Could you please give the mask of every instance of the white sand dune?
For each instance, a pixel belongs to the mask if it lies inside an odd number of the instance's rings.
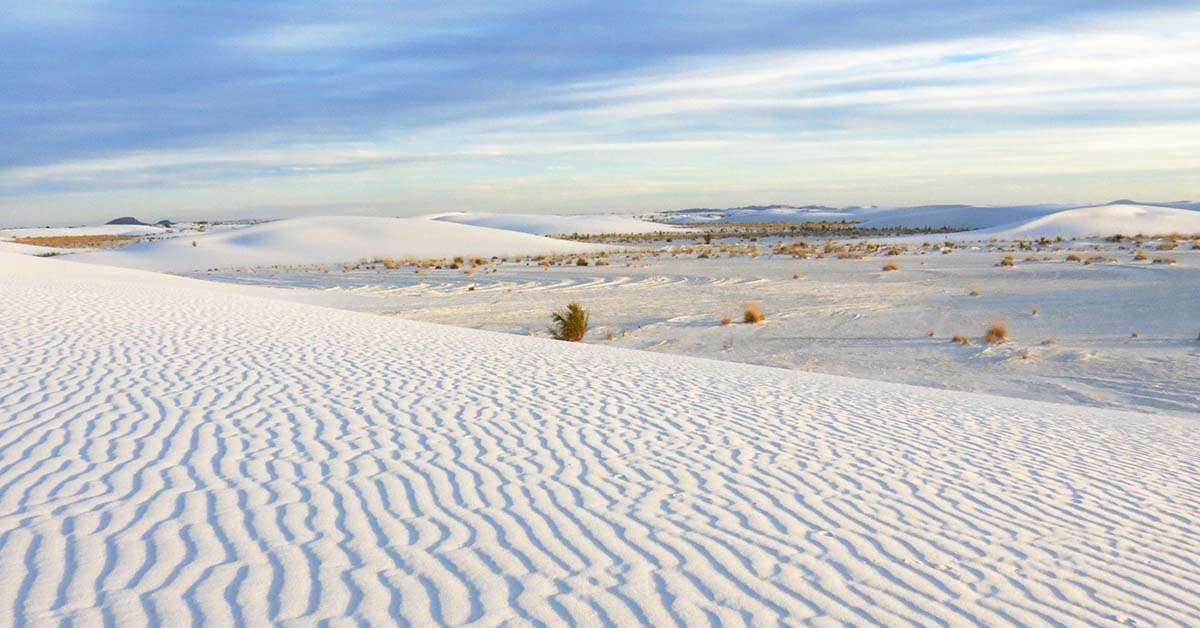
[[[595,214],[587,215],[555,215],[470,212],[438,214],[429,217],[435,220],[541,235],[595,234],[612,233],[650,233],[664,231],[681,230],[681,228],[654,222],[641,220],[627,216]]]
[[[181,271],[219,268],[349,262],[372,256],[439,258],[461,255],[490,256],[590,252],[604,247],[500,230],[428,220],[372,217],[335,216],[281,220],[228,231],[144,243],[113,251],[80,254],[70,257],[75,261],[161,271]]]
[[[1190,234],[1200,233],[1200,211],[1168,207],[1131,204],[1112,204],[1059,211],[1046,216],[1030,220],[972,232],[974,236],[1003,239],[1022,239],[1059,236],[1074,238],[1103,237],[1119,234],[1130,236],[1137,234],[1160,235],[1175,233]]]
[[[0,606],[16,625],[351,624],[398,625],[797,625],[1196,625],[1200,623],[1200,438],[1195,421],[989,397],[458,329],[232,294],[225,286],[143,272],[0,254],[0,528]]]
[[[25,255],[41,256],[62,254],[71,252],[70,250],[53,247],[47,247],[0,240],[0,253],[9,253]]]
[[[36,237],[91,236],[159,235],[165,233],[166,229],[157,226],[137,225],[97,225],[93,226],[21,228],[7,229],[0,229],[0,240]]]

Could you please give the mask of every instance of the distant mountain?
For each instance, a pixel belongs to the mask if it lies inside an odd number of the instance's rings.
[[[145,223],[134,217],[127,216],[114,219],[105,224],[112,225],[129,225],[150,226],[149,223]]]

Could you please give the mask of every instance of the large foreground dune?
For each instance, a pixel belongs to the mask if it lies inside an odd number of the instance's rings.
[[[1037,403],[471,331],[233,294],[223,286],[136,271],[0,253],[0,549],[0,607],[13,623],[92,625],[317,623],[393,625],[798,625],[1196,625],[1200,619],[1200,426],[1185,419]]]

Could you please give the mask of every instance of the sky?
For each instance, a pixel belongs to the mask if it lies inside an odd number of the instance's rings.
[[[1200,3],[1173,1],[842,0],[465,2],[267,0],[243,1],[0,0],[0,225],[73,224],[133,214],[146,220],[340,214],[411,215],[444,211],[631,212],[773,203],[847,205],[1086,203],[1128,198],[1150,201],[1200,199]]]

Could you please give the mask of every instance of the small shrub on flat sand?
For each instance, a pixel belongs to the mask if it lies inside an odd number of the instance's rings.
[[[889,272],[896,271],[900,270],[898,264],[894,262],[888,262],[882,267],[882,271]]]
[[[1002,344],[1008,340],[1008,329],[1006,324],[1002,322],[997,322],[989,326],[985,333],[984,338],[989,344]]]
[[[1152,263],[1157,264],[1174,265],[1177,263],[1175,259],[1170,257],[1158,257],[1153,259]]]
[[[1042,341],[1041,344],[1044,346],[1051,346],[1056,344],[1055,340],[1051,338]]]
[[[1015,258],[1011,255],[1006,255],[1000,262],[1000,266],[1005,267],[1011,267],[1015,266]]]
[[[1083,259],[1080,255],[1072,253],[1067,255],[1065,259],[1069,262],[1082,262]]]
[[[588,266],[589,264],[588,260],[584,257],[580,257],[576,259],[575,264],[577,266]]]
[[[967,336],[960,334],[955,334],[952,338],[952,342],[963,345],[967,345],[971,343]]]
[[[552,324],[549,330],[555,339],[567,341],[579,341],[583,339],[587,331],[590,317],[588,312],[578,303],[572,302],[564,310],[552,312]]]
[[[1145,261],[1149,259],[1147,255],[1144,252],[1140,250],[1134,253],[1133,259],[1136,261]]]
[[[976,297],[980,296],[980,292],[977,288],[973,287],[969,290],[969,296]]]
[[[743,304],[743,322],[749,324],[756,324],[765,320],[765,315],[760,302],[752,301]]]

